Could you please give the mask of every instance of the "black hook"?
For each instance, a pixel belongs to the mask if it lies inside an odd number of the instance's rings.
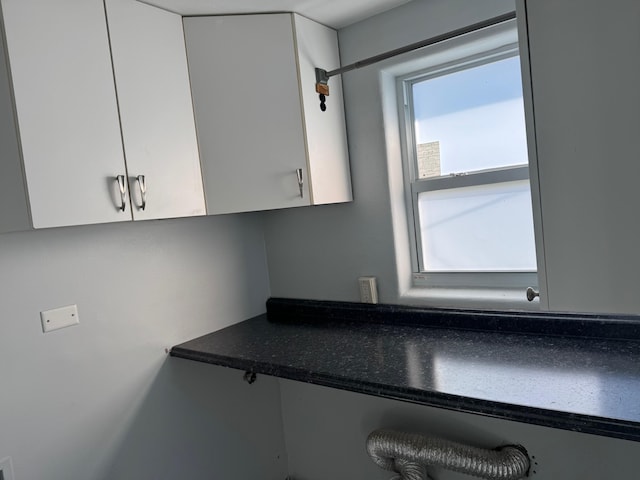
[[[248,371],[246,371],[243,377],[243,378],[247,383],[251,385],[252,384],[256,381],[257,377],[256,373]]]
[[[326,102],[326,96],[323,94],[319,94],[320,105],[320,109],[322,112],[326,111],[326,105],[325,100]]]

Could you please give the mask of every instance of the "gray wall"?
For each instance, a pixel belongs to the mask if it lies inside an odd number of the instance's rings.
[[[271,212],[267,214],[266,241],[272,295],[278,297],[325,299],[345,301],[358,301],[357,276],[376,275],[381,303],[399,303],[399,290],[391,211],[403,207],[404,197],[395,195],[392,203],[390,199],[387,148],[398,150],[393,138],[385,139],[383,116],[383,101],[380,97],[379,64],[342,75],[354,196],[354,203]],[[405,5],[339,31],[341,58],[343,65],[465,26],[515,9],[514,0],[415,0]],[[402,174],[399,162],[393,174]],[[331,96],[326,103],[331,109]]]
[[[171,478],[243,480],[256,479],[282,480],[286,474],[285,433],[290,470],[298,480],[343,479],[387,479],[390,475],[375,468],[364,453],[364,437],[373,428],[392,426],[421,430],[490,446],[508,441],[521,442],[538,458],[540,479],[586,479],[610,477],[612,464],[615,478],[637,478],[629,463],[640,454],[637,444],[454,413],[260,376],[252,387],[240,381],[241,372],[166,357],[165,348],[263,312],[267,296],[358,300],[357,276],[378,275],[382,302],[396,303],[398,292],[386,153],[387,148],[376,68],[346,74],[344,80],[355,202],[347,204],[266,213],[267,273],[261,217],[253,214],[59,229],[2,235],[0,241],[0,456],[12,456],[17,480],[159,480]],[[513,9],[513,0],[417,0],[339,32],[344,64]],[[38,317],[40,310],[77,303],[81,325],[43,335]],[[448,474],[440,480],[459,478]]]
[[[640,119],[638,115],[640,72],[639,64],[627,60],[638,56],[637,20],[640,16],[640,3],[635,0],[618,0],[611,2],[576,0],[530,0],[518,0],[520,18],[528,23],[526,44],[529,48],[531,87],[535,113],[535,146],[537,150],[537,177],[540,194],[540,225],[544,244],[546,287],[541,282],[541,297],[547,298],[550,310],[601,312],[636,314],[640,312],[638,288],[640,225],[637,221],[638,187],[636,180],[640,175],[638,132],[640,128]]]
[[[255,214],[66,228],[1,235],[0,245],[0,458],[12,456],[16,480],[211,479],[284,478],[286,471],[277,380],[264,377],[250,387],[241,380],[243,373],[169,358],[164,349],[263,312],[269,295],[261,218]],[[39,311],[74,303],[78,305],[80,325],[42,334]]]
[[[379,427],[423,433],[485,448],[493,448],[507,444],[522,444],[533,459],[535,473],[530,478],[537,480],[595,480],[609,478],[620,480],[632,480],[638,478],[637,459],[640,454],[640,443],[583,434],[422,406],[285,380],[281,380],[284,425],[291,476],[296,480],[350,479],[355,480],[388,480],[392,474],[377,467],[368,457],[365,447],[368,434]],[[474,477],[433,469],[429,472],[438,480],[469,480]]]
[[[364,447],[367,434],[376,428],[391,427],[430,433],[465,442],[492,447],[508,442],[522,443],[539,462],[535,478],[543,480],[576,480],[614,477],[620,479],[638,478],[634,460],[640,453],[640,444],[435,409],[287,381],[281,381],[283,416],[290,471],[296,480],[353,479],[387,479],[391,474],[380,470],[369,460]],[[378,277],[381,303],[397,303],[399,299],[391,212],[404,198],[395,196],[390,201],[389,176],[387,150],[398,149],[385,134],[383,120],[384,106],[380,96],[379,68],[369,67],[343,75],[351,162],[355,201],[350,204],[267,213],[266,238],[272,296],[358,301],[357,276],[374,275]],[[407,5],[339,31],[343,65],[515,9],[513,0],[415,0]],[[456,474],[437,472],[437,480],[455,480],[467,478]]]

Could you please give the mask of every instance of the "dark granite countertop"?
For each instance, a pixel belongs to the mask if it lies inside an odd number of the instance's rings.
[[[346,318],[353,314],[334,315],[324,320],[317,315],[297,314],[297,307],[284,312],[277,304],[268,315],[260,316],[174,347],[170,354],[174,356],[279,377],[432,406],[569,430],[640,441],[640,341],[636,338],[601,338],[597,336],[567,336],[503,331],[500,321],[492,329],[470,330],[456,327],[443,319],[448,312],[430,313],[437,321],[411,322],[366,321]],[[599,329],[602,325],[602,317],[581,317],[573,320],[564,315],[563,320],[572,320],[581,333],[590,321]],[[637,321],[622,318],[625,325],[638,329]],[[513,320],[514,315],[506,314],[506,326]],[[521,322],[531,321],[530,315],[524,315]]]

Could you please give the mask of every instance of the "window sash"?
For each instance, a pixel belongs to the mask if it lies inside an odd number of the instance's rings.
[[[401,128],[406,143],[403,147],[407,180],[406,185],[407,202],[412,207],[408,209],[410,232],[412,243],[411,248],[413,268],[412,284],[417,287],[468,288],[494,289],[538,287],[537,271],[503,272],[490,271],[482,272],[427,272],[424,267],[425,263],[422,245],[418,200],[418,195],[423,192],[499,183],[529,179],[529,164],[523,164],[500,168],[458,173],[437,177],[418,179],[418,173],[413,104],[413,84],[435,77],[478,66],[518,55],[517,43],[493,51],[454,61],[402,77],[398,79],[400,109],[404,112]]]
[[[422,235],[420,225],[419,202],[418,197],[420,193],[445,189],[502,183],[518,180],[524,180],[529,179],[529,166],[521,166],[498,170],[499,171],[450,177],[438,177],[417,181],[411,184],[411,217],[413,245],[417,261],[413,269],[413,284],[419,286],[448,287],[468,286],[473,287],[503,288],[538,287],[537,270],[525,271],[499,271],[465,272],[461,271],[449,272],[428,272],[425,267],[426,263],[422,246]],[[436,180],[447,180],[452,182],[440,182]],[[486,181],[478,181],[482,178]]]
[[[452,288],[459,288],[462,286],[466,288],[475,288],[504,289],[511,288],[524,290],[528,287],[532,287],[537,288],[538,279],[536,270],[529,272],[437,272],[433,273],[425,272],[414,272],[412,276],[414,286],[423,287]]]
[[[418,193],[432,191],[467,187],[481,185],[485,185],[529,179],[529,165],[518,165],[518,166],[454,174],[446,176],[434,177],[416,180],[411,183],[412,196],[416,196]]]

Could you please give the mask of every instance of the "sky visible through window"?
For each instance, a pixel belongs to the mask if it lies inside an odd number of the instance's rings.
[[[439,76],[418,84],[418,88],[414,90],[415,102],[415,115],[417,119],[435,117],[488,104],[500,102],[522,97],[519,57],[515,56],[510,58],[449,74]]]
[[[435,176],[522,164],[527,164],[527,155],[519,57],[516,56],[433,78],[414,84],[413,89],[416,144],[437,148],[440,167],[427,176]]]
[[[418,179],[526,165],[528,161],[519,57],[515,56],[413,83],[413,101]],[[419,195],[418,205],[425,271],[535,271],[536,265],[529,181],[498,183],[424,192]]]

